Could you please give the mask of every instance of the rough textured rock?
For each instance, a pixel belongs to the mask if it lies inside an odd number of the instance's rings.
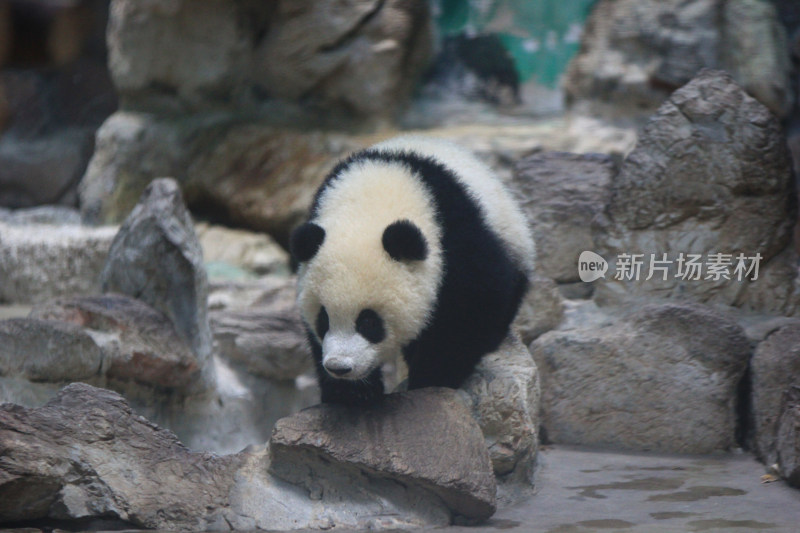
[[[176,175],[184,177],[187,202],[191,205],[212,206],[235,223],[268,233],[284,243],[288,242],[288,233],[303,219],[311,202],[314,192],[327,173],[342,156],[366,145],[370,140],[344,134],[319,131],[304,132],[270,128],[257,125],[244,125],[229,128],[204,146],[195,146],[196,156],[187,169]]]
[[[0,302],[28,304],[42,302],[54,297],[85,293],[97,293],[100,289],[99,276],[116,231],[114,227],[87,228],[74,225],[24,224],[7,224],[0,221]]]
[[[540,152],[521,159],[515,167],[512,188],[528,216],[537,248],[537,274],[562,283],[578,281],[578,258],[581,252],[596,249],[592,231],[592,220],[607,206],[611,179],[616,170],[614,162],[609,156],[597,154],[575,154],[560,152]]]
[[[240,310],[210,312],[210,323],[219,354],[228,360],[243,366],[248,372],[258,376],[279,380],[291,380],[312,369],[311,360],[305,328],[293,302],[289,305],[268,306],[264,305]]]
[[[532,487],[534,470],[538,446],[540,395],[539,373],[530,353],[518,338],[510,338],[495,352],[485,356],[459,391],[465,399],[483,434],[495,474],[500,482],[498,498],[503,504],[520,499],[520,493]]]
[[[171,433],[132,413],[124,399],[115,393],[76,383],[63,389],[52,401],[40,408],[32,409],[10,404],[0,405],[0,524],[27,523],[42,519],[72,529],[100,518],[104,526],[175,530],[399,529],[448,525],[451,516],[440,495],[451,496],[448,502],[460,505],[471,499],[443,465],[460,464],[466,481],[484,480],[482,496],[493,497],[493,478],[477,427],[453,391],[425,393],[394,398],[395,412],[385,414],[387,419],[402,426],[418,425],[421,418],[430,418],[442,435],[416,435],[427,445],[405,449],[414,456],[392,456],[380,434],[368,431],[363,419],[343,414],[336,432],[349,439],[360,429],[369,449],[385,462],[367,467],[349,457],[323,464],[304,463],[293,475],[313,478],[314,488],[294,486],[269,474],[268,467],[278,468],[280,457],[271,457],[265,448],[251,448],[234,455],[222,456],[188,451]],[[466,449],[466,435],[485,465],[479,471],[443,446],[442,437],[448,437],[460,449]],[[441,475],[442,487],[431,488],[429,480],[415,477],[411,471],[393,469],[405,460],[410,467],[425,466]],[[288,435],[292,421],[307,420],[316,411],[309,410],[287,421],[284,432]],[[483,498],[465,510],[472,515],[488,508]],[[443,460],[432,463],[427,459],[434,448]],[[438,406],[437,418],[423,409]],[[404,433],[405,444],[413,444],[413,438]],[[371,467],[386,467],[387,471],[375,471]],[[416,418],[403,419],[403,412]],[[356,449],[363,459],[362,445]],[[292,459],[290,451],[283,458]]]
[[[781,475],[792,486],[800,488],[800,386],[794,386],[786,390],[781,409],[781,414],[777,424],[777,436],[776,440],[777,458]]]
[[[687,453],[707,453],[735,448],[737,386],[745,371],[750,353],[749,344],[741,328],[732,320],[704,306],[681,304],[643,306],[623,318],[608,322],[609,315],[602,315],[595,325],[582,316],[583,326],[573,329],[568,324],[560,330],[546,333],[533,342],[530,348],[542,376],[542,424],[551,442],[608,446],[624,449]]]
[[[778,120],[766,108],[744,92],[726,73],[706,70],[671,96],[645,126],[637,145],[612,178],[608,216],[599,220],[594,230],[598,251],[610,264],[605,279],[596,281],[595,299],[602,304],[617,303],[632,298],[672,298],[727,305],[780,314],[791,314],[798,304],[793,283],[797,275],[791,244],[794,209],[791,163]],[[643,254],[641,271],[637,281],[634,271],[618,268],[622,254]],[[701,268],[697,275],[678,271],[680,254],[697,254]],[[740,253],[746,268],[758,262],[758,277],[738,271]],[[722,274],[716,276],[707,263],[715,263],[712,254],[729,254],[717,263]],[[652,260],[661,261],[667,253],[666,270],[649,270]]]
[[[527,345],[538,336],[545,332],[556,328],[562,322],[564,314],[564,305],[557,286],[552,280],[536,275],[531,279],[528,293],[523,301],[514,323],[514,328],[519,332],[523,343]]]
[[[107,294],[100,296],[82,296],[52,301],[35,307],[30,316],[34,319],[74,324],[80,327],[94,339],[104,356],[103,373],[109,378],[127,381],[136,381],[164,388],[182,390],[189,388],[192,383],[199,379],[200,368],[195,355],[184,341],[180,339],[171,323],[164,315],[138,300],[121,295]],[[28,349],[28,357],[35,358],[35,352]]]
[[[165,0],[144,3],[127,0],[115,0],[112,4],[108,35],[110,69],[124,107],[129,109],[194,111],[224,108],[257,109],[278,101],[299,103],[313,110],[335,116],[390,117],[407,99],[430,53],[431,37],[427,4],[420,0],[362,0],[346,3],[331,1],[234,2]],[[196,35],[213,36],[197,40]]]
[[[0,403],[9,402],[30,407],[40,407],[68,383],[79,381],[112,389],[125,395],[135,412],[175,432],[188,447],[218,453],[234,453],[249,445],[266,442],[277,420],[318,401],[319,393],[313,380],[279,381],[255,376],[240,368],[231,368],[217,357],[213,357],[213,385],[198,395],[197,382],[201,380],[199,366],[191,349],[179,338],[166,318],[140,302],[116,295],[100,297],[80,297],[34,307],[32,315],[50,317],[47,321],[37,318],[17,318],[0,322]]]
[[[800,385],[800,321],[794,320],[768,335],[757,347],[750,363],[750,408],[753,426],[754,451],[761,461],[769,465],[776,463],[776,433],[784,394],[793,385]]]
[[[111,246],[107,261],[101,273],[103,291],[125,294],[141,300],[167,316],[179,334],[194,350],[202,367],[210,356],[212,339],[207,317],[208,288],[201,249],[194,232],[192,220],[184,205],[178,185],[171,179],[157,179],[150,184],[143,194],[140,201],[122,225]]]
[[[236,281],[225,281],[211,280],[209,284],[209,309],[214,311],[229,310],[243,310],[255,307],[285,308],[295,305],[296,297],[296,280],[294,276],[289,277],[277,276],[265,276],[254,280]]]
[[[124,382],[132,382],[171,391],[188,389],[199,377],[199,367],[194,354],[180,338],[164,315],[133,299],[118,295],[106,295],[91,297],[77,297],[55,300],[34,307],[29,318],[19,318],[0,321],[0,377],[15,380],[28,380],[32,388],[34,383],[63,384],[76,381],[104,384],[109,380],[117,380],[117,388],[125,388]],[[1,400],[16,400],[11,390],[5,390]]]
[[[645,116],[657,108],[674,90],[688,82],[703,68],[714,68],[728,71],[750,93],[780,116],[785,116],[791,108],[790,65],[784,29],[778,21],[773,3],[760,0],[733,0],[721,2],[717,0],[601,0],[593,9],[582,37],[581,50],[569,66],[565,80],[567,99],[574,107],[624,116]]]
[[[219,510],[227,504],[227,492],[234,483],[236,468],[244,458],[235,456],[218,457],[207,454],[189,452],[171,432],[160,429],[143,418],[133,415],[124,400],[115,393],[77,383],[66,388],[41,409],[29,409],[6,403],[0,409],[0,445],[4,458],[0,473],[0,522],[50,518],[64,520],[102,517],[148,528],[186,528],[209,529],[215,525],[208,508],[216,510],[216,520],[223,521]]]
[[[0,321],[0,377],[18,377],[37,382],[61,382],[87,380],[100,375],[103,366],[104,354],[90,334],[75,324],[43,320],[19,318]]]
[[[255,233],[244,230],[233,229],[201,223],[194,226],[201,246],[206,264],[222,263],[236,266],[256,275],[279,274],[287,275],[290,271],[289,264],[289,254],[267,235],[262,233]]]
[[[495,512],[495,480],[480,430],[455,391],[441,388],[429,388],[384,396],[381,402],[366,408],[352,408],[330,404],[316,406],[279,421],[274,430],[270,443],[273,461],[270,469],[276,476],[301,485],[311,492],[320,490],[308,461],[342,463],[356,466],[373,475],[390,476],[402,482],[426,487],[438,496],[457,514],[470,519],[486,519]]]
[[[145,114],[121,112],[110,117],[98,132],[96,149],[80,187],[81,210],[85,219],[93,223],[119,222],[125,217],[154,176],[172,176],[181,184],[186,200],[195,212],[268,233],[287,243],[290,230],[302,220],[311,202],[314,190],[340,157],[367,144],[368,140],[344,134],[318,131],[300,132],[254,124],[241,124],[216,117],[158,118]]]

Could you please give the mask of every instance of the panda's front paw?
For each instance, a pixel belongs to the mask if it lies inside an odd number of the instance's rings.
[[[380,369],[376,369],[364,380],[349,380],[333,378],[326,374],[320,377],[321,399],[322,403],[330,403],[348,405],[364,405],[380,401],[384,394],[383,380]]]

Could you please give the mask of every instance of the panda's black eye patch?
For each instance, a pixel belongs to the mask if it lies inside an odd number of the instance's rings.
[[[399,261],[422,261],[427,257],[428,249],[426,241],[420,229],[409,220],[400,220],[391,224],[385,228],[382,238],[382,243],[384,248],[393,259]]]
[[[374,344],[380,343],[385,337],[385,332],[382,319],[376,312],[371,309],[363,309],[359,314],[356,320],[356,331],[363,337],[370,342]]]
[[[317,316],[315,325],[316,327],[317,334],[320,339],[323,339],[329,328],[329,317],[327,312],[324,306],[322,306]]]

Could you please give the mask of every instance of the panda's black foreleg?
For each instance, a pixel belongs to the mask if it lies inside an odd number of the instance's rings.
[[[383,397],[384,389],[381,368],[374,369],[367,378],[359,380],[349,380],[333,378],[322,366],[322,348],[310,332],[308,336],[310,343],[319,385],[321,390],[321,403],[334,403],[348,405],[362,405],[378,401]]]

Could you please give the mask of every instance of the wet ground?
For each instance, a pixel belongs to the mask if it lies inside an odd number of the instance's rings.
[[[488,523],[478,527],[452,527],[443,531],[476,533],[517,532],[570,533],[599,532],[776,532],[800,532],[800,490],[789,487],[782,481],[762,484],[761,477],[765,472],[764,466],[747,454],[684,456],[652,454],[625,454],[562,446],[549,446],[542,450],[537,480],[537,494],[527,502],[498,512]]]

